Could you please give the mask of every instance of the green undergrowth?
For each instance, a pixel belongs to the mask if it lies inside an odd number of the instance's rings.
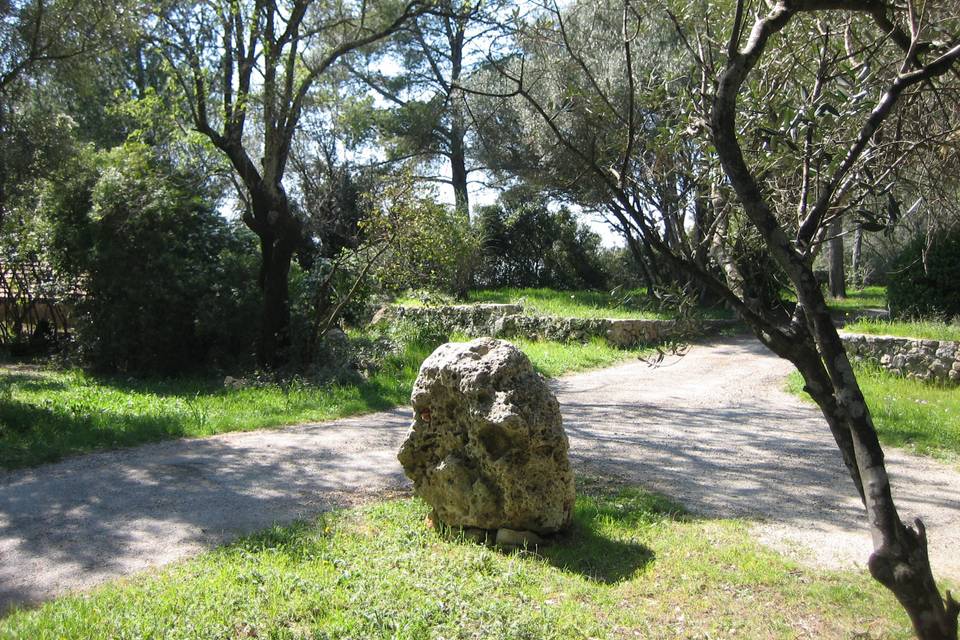
[[[420,365],[438,343],[409,342],[398,352],[385,356],[380,369],[365,379],[358,376],[350,382],[315,384],[297,378],[288,383],[255,384],[238,388],[224,387],[223,378],[134,379],[96,377],[83,372],[34,369],[0,369],[0,467],[11,469],[53,461],[66,455],[108,448],[131,446],[171,438],[204,436],[332,419],[390,408],[408,403],[410,391]],[[642,349],[615,349],[599,339],[583,344],[516,340],[516,344],[529,355],[536,369],[548,377],[612,364],[644,354]]]
[[[862,365],[856,367],[857,378],[868,404],[881,442],[889,445],[908,448],[918,454],[929,455],[953,461],[960,461],[960,391],[956,388],[900,377],[874,366]],[[799,372],[793,372],[788,380],[788,387],[790,391],[805,398],[810,399],[803,390],[803,382]]]
[[[863,334],[880,335],[936,340],[960,341],[960,323],[951,323],[930,320],[892,321],[864,318],[845,326],[844,331]]]
[[[327,514],[312,522],[274,528],[174,566],[109,584],[84,595],[65,596],[34,610],[17,611],[0,621],[0,638],[65,639],[107,638],[446,639],[532,640],[606,638],[852,638],[910,638],[909,624],[892,597],[863,573],[806,570],[752,541],[746,521],[693,519],[662,498],[635,488],[611,490],[581,482],[572,530],[549,547],[508,553],[435,532],[424,524],[429,509],[417,499],[399,499]]]

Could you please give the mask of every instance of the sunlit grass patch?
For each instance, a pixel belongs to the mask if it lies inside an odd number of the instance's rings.
[[[0,467],[13,468],[53,461],[67,455],[101,449],[130,446],[172,438],[194,437],[334,419],[406,404],[421,363],[437,345],[415,342],[405,344],[401,351],[384,357],[382,368],[366,379],[358,377],[354,382],[314,384],[300,380],[285,384],[260,384],[234,388],[224,386],[222,379],[192,378],[139,380],[119,377],[103,378],[76,371],[0,371]],[[620,350],[598,339],[585,344],[516,340],[516,344],[529,355],[536,369],[548,377],[613,364],[643,354],[643,349]]]
[[[544,288],[502,288],[500,289],[472,291],[461,304],[488,303],[510,304],[521,303],[525,314],[533,316],[548,316],[578,318],[643,319],[668,319],[676,317],[676,313],[666,301],[661,305],[647,296],[644,289],[610,292],[581,290],[577,291],[562,291]],[[707,318],[730,318],[733,314],[719,307],[697,309],[695,313],[699,316]],[[414,295],[408,295],[398,299],[395,303],[406,306],[424,306],[424,300]],[[451,300],[446,300],[445,304],[458,304]]]
[[[470,304],[479,303],[522,304],[524,313],[528,315],[537,315],[584,318],[646,318],[653,319],[670,317],[668,313],[659,312],[652,309],[643,291],[632,291],[617,295],[598,291],[561,291],[544,288],[500,288],[502,289],[473,291],[462,304]],[[413,295],[396,300],[398,304],[410,306],[422,306],[424,302]]]
[[[110,584],[85,595],[62,597],[35,610],[18,612],[0,621],[0,638],[392,638],[531,639],[717,637],[756,638],[848,638],[869,628],[873,637],[909,638],[909,625],[893,599],[863,573],[826,573],[803,569],[752,541],[747,522],[695,519],[664,499],[633,487],[612,492],[581,482],[573,529],[550,547],[510,553],[439,534],[424,525],[427,507],[417,499],[394,500],[326,515],[310,523],[275,528],[158,572]]]
[[[837,311],[851,312],[862,311],[868,309],[887,309],[886,291],[886,287],[882,286],[866,286],[861,289],[848,289],[846,298],[836,298],[828,297],[827,302],[830,309]]]
[[[960,324],[931,320],[902,320],[894,321],[864,318],[844,326],[845,332],[878,335],[884,335],[922,339],[956,341],[960,341]]]
[[[865,365],[856,367],[857,377],[872,414],[881,442],[894,446],[906,447],[919,454],[932,455],[953,460],[960,459],[960,391],[955,387],[949,387],[901,377],[874,366]],[[788,387],[792,392],[807,398],[800,374],[794,371],[789,378]]]

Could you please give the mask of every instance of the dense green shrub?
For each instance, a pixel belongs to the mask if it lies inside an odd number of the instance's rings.
[[[746,233],[736,241],[730,252],[731,256],[744,280],[744,293],[746,297],[757,300],[765,309],[776,309],[784,307],[783,292],[791,289],[790,281],[780,266],[763,247],[759,238],[755,233]]]
[[[934,316],[948,319],[960,316],[960,227],[935,238],[929,244],[926,236],[918,237],[908,244],[894,262],[888,277],[887,295],[891,313],[898,317]]]
[[[607,274],[607,288],[618,291],[626,291],[644,289],[648,284],[644,278],[636,258],[628,247],[609,247],[601,250],[599,257],[601,271]]]
[[[83,361],[97,370],[168,374],[236,361],[249,352],[256,329],[255,249],[247,236],[222,218],[197,181],[158,157],[148,145],[129,143],[69,168],[69,175],[51,183],[44,197],[52,260],[81,277],[83,292],[77,306],[77,345]]]
[[[512,287],[523,288],[547,287],[564,290],[606,288],[608,277],[603,268],[599,236],[577,222],[572,212],[565,208],[554,211],[550,209],[546,200],[528,189],[519,188],[504,192],[495,204],[477,209],[477,223],[483,243],[482,260],[477,276],[477,285],[486,288]]]

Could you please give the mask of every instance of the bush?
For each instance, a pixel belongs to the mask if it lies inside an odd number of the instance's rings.
[[[923,236],[918,237],[908,244],[894,262],[888,277],[887,293],[891,314],[897,317],[936,317],[948,319],[960,316],[960,227],[938,237],[928,246],[927,238]]]
[[[517,188],[503,193],[494,205],[477,208],[477,224],[484,243],[477,284],[483,288],[515,287],[520,288],[549,288],[567,290],[606,288],[608,279],[602,260],[599,236],[577,221],[573,213],[565,207],[553,212],[545,198],[524,188]]]
[[[99,371],[172,374],[200,368],[249,351],[256,325],[252,261],[246,258],[250,244],[229,226],[190,178],[156,157],[150,147],[131,142],[99,156],[88,196],[70,203],[54,198],[50,215],[55,247],[60,246],[58,262],[76,270],[83,279],[84,294],[78,305],[77,341],[83,361]]]

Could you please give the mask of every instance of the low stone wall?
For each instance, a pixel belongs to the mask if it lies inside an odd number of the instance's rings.
[[[854,361],[872,362],[889,371],[905,377],[947,384],[960,384],[960,343],[951,341],[930,340],[858,334],[843,334],[842,337],[847,351]]]
[[[496,320],[507,315],[522,314],[522,306],[514,304],[478,304],[435,307],[417,307],[392,305],[381,308],[373,317],[372,322],[375,323],[381,320],[405,320],[431,322],[436,322],[446,331],[457,331],[465,333],[471,337],[490,336],[493,325]]]
[[[473,337],[488,336],[508,338],[517,337],[563,341],[585,341],[595,337],[603,337],[617,347],[631,347],[643,343],[650,344],[688,336],[693,332],[704,333],[731,325],[729,321],[706,321],[694,326],[684,325],[675,320],[580,318],[523,315],[521,305],[497,304],[481,304],[441,307],[415,307],[393,306],[382,309],[374,318],[375,322],[382,319],[404,319],[437,322],[447,331],[458,331]]]

